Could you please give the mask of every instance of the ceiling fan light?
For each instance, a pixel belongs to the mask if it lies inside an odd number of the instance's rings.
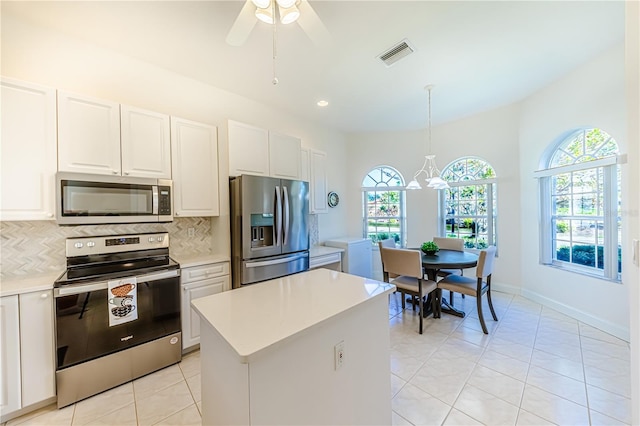
[[[298,8],[294,5],[293,7],[285,8],[279,5],[279,12],[282,24],[289,24],[295,22],[299,18],[300,14]]]
[[[269,8],[271,1],[272,0],[252,0],[253,3],[257,8],[262,9]]]
[[[271,8],[257,8],[255,14],[256,17],[263,22],[267,23],[268,24],[273,24],[273,14]]]
[[[284,8],[286,9],[291,7],[295,5],[297,1],[298,0],[276,0],[277,4],[282,8]]]

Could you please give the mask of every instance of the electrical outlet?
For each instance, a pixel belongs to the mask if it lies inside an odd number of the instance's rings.
[[[188,236],[190,237],[194,237],[195,235],[195,229],[193,228],[188,228]]]
[[[344,341],[340,342],[334,346],[334,351],[335,365],[334,369],[337,370],[341,368],[344,362]]]

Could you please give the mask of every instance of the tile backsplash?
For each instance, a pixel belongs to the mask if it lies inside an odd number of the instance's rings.
[[[212,253],[212,244],[211,217],[195,217],[193,218],[176,218],[170,223],[94,225],[72,226],[58,226],[54,221],[0,222],[0,279],[12,279],[31,274],[54,272],[63,272],[66,267],[65,246],[65,238],[101,235],[113,235],[152,232],[170,232],[170,253],[176,256],[195,253],[207,255]],[[194,228],[196,234],[192,237],[188,236],[188,228]]]

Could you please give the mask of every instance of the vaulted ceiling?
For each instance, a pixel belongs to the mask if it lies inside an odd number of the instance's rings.
[[[609,48],[624,41],[624,1],[318,1],[308,1],[331,36],[325,44],[315,45],[298,23],[277,26],[275,73],[280,83],[273,85],[273,27],[261,22],[257,23],[242,46],[230,46],[224,39],[246,1],[236,1],[48,1],[2,2],[2,14],[54,29],[89,42],[157,65],[215,86],[349,132],[412,130],[424,127],[427,119],[427,96],[423,86],[434,83],[432,99],[434,125],[519,101]],[[405,39],[416,49],[413,53],[388,68],[378,59],[378,55]],[[321,108],[315,104],[320,99],[328,100],[329,106]]]

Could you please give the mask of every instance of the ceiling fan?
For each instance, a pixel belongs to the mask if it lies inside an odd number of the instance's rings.
[[[281,23],[286,25],[295,22],[299,25],[316,45],[324,45],[330,37],[328,32],[316,13],[307,0],[246,0],[239,14],[228,33],[225,41],[232,46],[240,46],[244,44],[258,20],[271,24],[274,24],[279,18]]]

